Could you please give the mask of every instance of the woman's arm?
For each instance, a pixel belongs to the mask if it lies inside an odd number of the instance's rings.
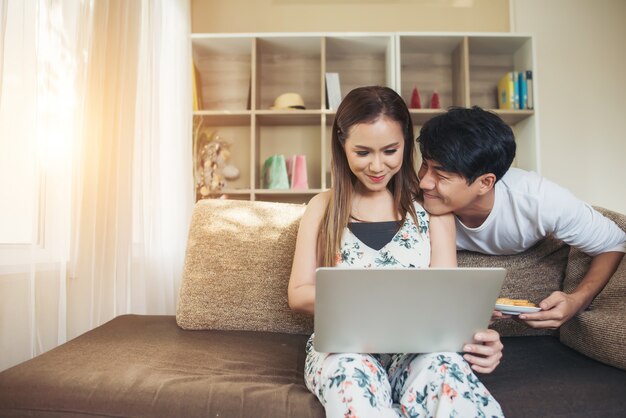
[[[430,216],[431,244],[431,267],[457,267],[456,248],[456,228],[454,218],[452,214],[437,216]],[[464,357],[474,371],[481,373],[491,373],[499,364],[502,357],[502,352],[503,346],[500,340],[499,334],[494,330],[481,330],[474,335],[474,341],[465,345],[464,350]]]
[[[317,241],[319,230],[319,225],[328,204],[329,192],[324,192],[313,197],[308,204],[304,214],[301,219],[298,231],[296,245],[290,278],[288,288],[288,300],[290,308],[296,311],[310,314],[314,314],[315,298],[315,271],[318,266]]]
[[[456,246],[456,227],[453,213],[442,215],[430,215],[430,232],[431,252],[430,267],[457,267]]]

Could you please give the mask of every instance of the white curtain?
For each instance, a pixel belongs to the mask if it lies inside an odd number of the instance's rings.
[[[3,69],[4,51],[4,39],[6,31],[6,22],[8,7],[8,0],[0,0],[0,94],[1,96],[2,80]]]
[[[0,94],[0,155],[23,156],[14,179],[9,180],[4,169],[0,186],[18,183],[14,197],[3,193],[1,204],[10,207],[28,196],[30,206],[29,243],[0,241],[0,370],[44,352],[123,313],[174,314],[184,254],[189,217],[194,198],[191,162],[191,128],[190,11],[188,0],[92,1],[58,0],[0,0],[0,52],[4,58]],[[6,215],[1,222],[12,222]]]

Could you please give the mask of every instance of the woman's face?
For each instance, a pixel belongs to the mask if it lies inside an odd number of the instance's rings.
[[[344,145],[344,149],[350,169],[362,185],[368,190],[374,192],[385,191],[390,180],[400,169],[403,161],[404,143],[404,137],[400,123],[383,116],[372,123],[363,123],[354,125],[349,131]]]

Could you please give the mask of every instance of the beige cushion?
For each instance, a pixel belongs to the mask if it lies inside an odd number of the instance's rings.
[[[307,334],[312,332],[312,317],[292,313],[287,302],[287,289],[292,263],[299,220],[306,206],[293,204],[210,199],[200,201],[196,204],[192,218],[176,317],[178,325],[185,329],[251,330]]]
[[[549,238],[520,254],[507,256],[494,256],[464,251],[458,252],[458,263],[460,267],[502,267],[507,269],[507,275],[501,291],[501,296],[518,299],[527,299],[537,304],[556,290],[561,290],[567,262],[569,246],[555,239]],[[532,329],[512,319],[498,320],[491,326],[503,336],[539,335],[555,335],[557,331]]]
[[[616,272],[602,291],[596,297],[588,309],[578,314],[561,327],[560,336],[561,342],[578,351],[601,362],[626,370],[626,258],[624,258]],[[591,258],[578,250],[572,249],[569,256],[569,261],[563,289],[569,293],[579,284],[589,267]],[[626,216],[600,208],[595,208],[618,224],[626,232]]]

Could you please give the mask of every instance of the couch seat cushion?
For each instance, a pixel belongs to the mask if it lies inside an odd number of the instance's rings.
[[[501,363],[494,373],[487,375],[479,375],[480,379],[499,402],[506,418],[547,417],[577,418],[608,417],[624,417],[626,407],[626,372],[591,359],[567,347],[559,342],[558,338],[546,336],[503,337],[504,355]]]
[[[0,373],[0,417],[252,417],[324,417],[321,403],[304,387],[303,371],[306,336],[260,332],[228,331],[185,331],[176,326],[174,316],[146,316],[126,315],[117,318],[75,339],[33,359]],[[626,372],[591,359],[563,345],[553,336],[503,338],[505,348],[503,361],[493,374],[479,376],[502,406],[507,418],[535,416],[556,417],[618,417],[626,410]]]
[[[324,417],[324,411],[318,401],[303,385],[303,366],[307,336],[261,332],[185,331],[178,327],[173,316],[147,316],[125,315],[117,318],[73,340],[29,361],[0,373],[0,416],[30,416],[49,417],[62,416],[169,417]]]

